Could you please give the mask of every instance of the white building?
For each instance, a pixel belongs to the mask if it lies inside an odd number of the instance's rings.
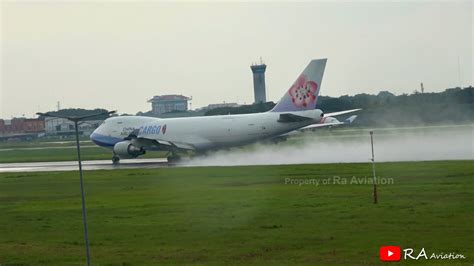
[[[75,133],[74,124],[72,121],[63,118],[45,117],[45,131],[46,135],[70,135]],[[90,135],[104,120],[91,120],[89,121],[81,121],[79,124],[79,133],[85,135]]]

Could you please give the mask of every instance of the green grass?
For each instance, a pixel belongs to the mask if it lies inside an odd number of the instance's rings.
[[[47,138],[42,138],[30,140],[6,141],[0,141],[0,149],[7,148],[19,148],[40,147],[47,147],[70,146],[74,146],[76,141],[75,137],[68,137],[62,139],[58,137],[49,137]],[[89,138],[85,136],[80,137],[81,144],[85,144],[89,145],[93,143]]]
[[[454,262],[467,265],[473,264],[474,222],[474,164],[470,161],[449,161],[445,162],[391,163],[378,164],[378,175],[384,178],[393,178],[394,185],[379,185],[379,205],[372,204],[371,184],[285,185],[286,178],[325,180],[334,176],[345,178],[371,176],[370,164],[345,164],[233,167],[167,168],[140,170],[88,171],[85,174],[92,260],[93,264],[175,264],[179,263],[279,265],[296,264],[334,264],[379,265],[378,250],[381,245],[397,245],[419,249],[423,247],[429,252],[455,252],[464,254],[468,260]],[[0,264],[84,264],[83,233],[78,175],[75,171],[46,173],[0,173]],[[454,261],[431,261],[407,262],[414,264],[448,264]]]
[[[68,161],[77,160],[77,154],[75,146],[68,148],[56,148],[32,149],[26,150],[22,149],[12,150],[0,150],[0,163],[29,162],[38,162],[61,161]],[[84,160],[110,160],[112,157],[112,151],[101,147],[81,147],[81,158]],[[158,158],[165,157],[166,152],[150,152],[139,158]]]

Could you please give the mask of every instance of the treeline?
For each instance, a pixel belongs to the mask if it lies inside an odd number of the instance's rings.
[[[219,115],[234,114],[256,113],[263,112],[270,110],[275,106],[275,103],[271,102],[267,102],[265,103],[261,103],[249,105],[243,105],[236,107],[224,107],[212,109],[204,113],[205,116]]]
[[[317,107],[327,113],[349,109],[362,108],[353,124],[360,126],[401,126],[435,124],[449,124],[470,123],[474,122],[474,89],[472,86],[463,89],[459,88],[448,89],[442,92],[436,93],[422,93],[404,94],[397,96],[387,91],[382,91],[376,95],[364,94],[359,94],[352,96],[345,95],[340,97],[319,96]],[[275,104],[272,101],[264,104],[248,105],[232,108],[219,108],[208,111],[205,115],[233,114],[262,112],[271,110]]]
[[[474,123],[474,101],[473,94],[474,90],[472,86],[464,89],[458,88],[448,89],[439,93],[420,93],[416,92],[410,95],[406,94],[396,96],[389,92],[383,91],[376,95],[362,94],[351,96],[342,96],[337,98],[327,97],[321,97],[318,107],[326,112],[330,112],[356,108],[363,108],[358,114],[358,118],[355,120],[354,125],[365,126],[405,126],[424,125]]]
[[[359,94],[352,96],[347,95],[336,97],[320,96],[318,99],[317,107],[327,113],[349,109],[362,108],[362,110],[357,113],[358,117],[354,122],[354,126],[370,127],[405,126],[427,125],[434,124],[453,124],[474,123],[474,88],[471,86],[463,89],[459,88],[446,89],[445,91],[437,93],[419,93],[395,95],[387,91],[382,91],[376,95],[364,94]],[[162,115],[163,118],[172,117],[195,116],[204,115],[208,116],[213,115],[219,115],[253,113],[264,112],[272,109],[276,104],[272,102],[249,105],[244,105],[237,107],[226,107],[209,110],[204,113],[193,111],[178,113],[170,113]],[[51,114],[56,115],[77,116],[90,115],[108,111],[105,109],[96,109],[92,110],[80,109],[64,109],[57,111],[52,111]],[[107,119],[107,115],[92,117],[91,120],[98,120]],[[136,115],[151,115],[151,113],[140,113]],[[337,118],[341,120],[350,115],[339,117]]]

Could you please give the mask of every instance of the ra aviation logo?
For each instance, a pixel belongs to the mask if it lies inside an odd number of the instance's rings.
[[[382,261],[400,261],[401,257],[401,248],[398,246],[382,246],[379,251],[380,259]]]
[[[453,252],[447,253],[442,252],[440,253],[427,253],[424,247],[418,253],[415,249],[411,248],[403,249],[403,260],[417,260],[421,259],[430,260],[452,260],[467,259],[463,254],[458,254]],[[396,262],[402,260],[402,250],[400,246],[381,246],[379,252],[379,256],[381,261],[388,262]]]

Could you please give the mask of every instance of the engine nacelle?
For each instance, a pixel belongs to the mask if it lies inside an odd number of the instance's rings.
[[[114,153],[121,158],[135,158],[141,155],[145,154],[146,151],[142,148],[137,147],[132,144],[131,141],[122,141],[117,143],[116,143],[113,149]]]

